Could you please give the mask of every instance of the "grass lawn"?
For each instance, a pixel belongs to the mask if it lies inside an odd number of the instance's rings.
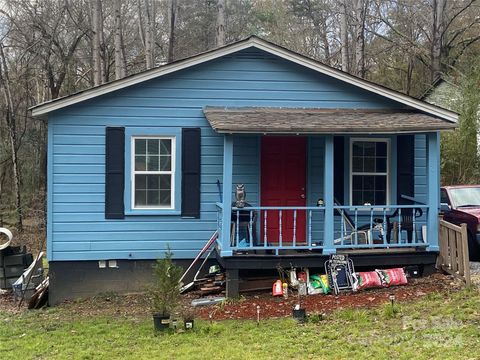
[[[314,359],[324,358],[429,359],[472,359],[480,357],[480,294],[477,288],[430,294],[419,300],[399,304],[392,309],[390,304],[366,310],[339,310],[323,317],[315,316],[305,325],[299,325],[290,319],[263,320],[258,327],[254,321],[223,321],[219,322],[197,321],[195,332],[154,334],[151,317],[144,315],[83,315],[75,312],[75,304],[38,311],[26,311],[19,314],[0,311],[0,359],[119,359],[124,358],[147,359]]]

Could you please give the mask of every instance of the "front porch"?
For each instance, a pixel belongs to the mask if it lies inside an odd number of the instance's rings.
[[[390,253],[410,251],[438,252],[439,160],[439,131],[426,132],[402,131],[398,133],[384,132],[380,130],[373,134],[358,133],[322,134],[278,133],[262,134],[224,134],[223,157],[222,201],[216,203],[218,232],[217,249],[221,257],[261,255],[271,257],[314,254],[324,256],[340,252],[359,253]],[[306,163],[305,180],[298,181],[297,171],[284,171],[287,185],[272,197],[270,189],[277,185],[279,173],[275,168],[285,166],[281,159],[268,158],[269,154],[263,150],[270,138],[277,138],[279,143],[291,144],[291,138],[304,138],[306,145]],[[235,202],[235,184],[246,184],[246,204]],[[298,202],[292,199],[290,190],[284,191],[292,184],[299,185]],[[280,146],[272,154],[289,154],[288,146]],[[296,170],[300,158],[292,158],[288,166]],[[364,156],[354,154],[360,146],[364,147]],[[373,148],[380,156],[365,154]],[[356,165],[359,160],[364,162],[363,168]],[[265,173],[274,173],[267,179]],[[247,167],[249,160],[255,164]],[[367,165],[368,160],[377,165]],[[245,148],[254,149],[246,153]]]

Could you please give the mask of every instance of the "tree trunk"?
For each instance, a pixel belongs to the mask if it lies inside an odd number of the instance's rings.
[[[177,7],[177,0],[170,0],[169,19],[169,31],[168,52],[168,59],[167,57],[168,62],[172,62],[174,60],[175,40],[175,29],[176,25]]]
[[[331,60],[330,45],[328,39],[328,30],[326,22],[326,18],[319,27],[321,30],[321,35],[320,35],[322,40],[324,53],[324,60],[325,64],[330,66],[331,64]]]
[[[216,31],[216,46],[219,47],[225,45],[225,0],[217,0],[217,10]]]
[[[4,51],[3,44],[0,42],[0,54],[3,73],[0,70],[0,80],[3,86],[5,102],[6,104],[7,110],[5,114],[8,132],[9,143],[11,152],[11,156],[13,171],[16,209],[17,215],[17,227],[19,231],[23,231],[23,214],[21,200],[21,185],[20,172],[18,160],[18,154],[17,139],[15,117],[13,101],[12,95],[10,89],[10,82],[7,64]]]
[[[366,0],[355,0],[354,6],[355,22],[355,37],[354,41],[355,45],[355,60],[354,71],[355,75],[361,77],[365,77],[365,63],[364,59],[365,47],[365,39],[364,37],[366,8],[367,8]]]
[[[114,4],[115,8],[115,36],[114,40],[115,50],[115,75],[117,80],[125,77],[126,73],[126,68],[124,55],[123,36],[123,31],[121,11],[121,0],[115,0]]]
[[[105,78],[105,68],[102,61],[102,43],[103,33],[101,4],[101,0],[91,0],[92,20],[93,44],[92,48],[93,64],[93,71],[94,85],[97,86],[103,83]]]
[[[154,22],[152,9],[150,5],[150,0],[145,0],[145,14],[146,18],[145,39],[145,49],[146,69],[150,69],[154,67],[153,41],[153,34]]]
[[[347,15],[347,7],[345,1],[347,0],[342,0],[340,3],[340,27],[341,49],[341,67],[342,71],[349,72],[349,67],[348,41]]]
[[[442,51],[444,39],[443,35],[445,26],[445,16],[446,4],[447,0],[433,0],[432,38],[431,55],[431,78],[432,82],[437,78],[441,76],[442,72]]]

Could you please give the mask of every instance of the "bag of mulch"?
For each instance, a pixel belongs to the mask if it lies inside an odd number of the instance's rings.
[[[317,275],[312,275],[309,277],[308,288],[308,294],[319,294],[323,293],[323,289],[322,289],[320,281],[320,277]]]
[[[398,285],[406,285],[408,282],[403,268],[391,268],[393,269],[376,270],[382,282],[382,286],[386,287]]]
[[[369,288],[382,287],[382,281],[377,271],[372,271],[370,272],[359,272],[353,273],[353,291],[356,291]]]

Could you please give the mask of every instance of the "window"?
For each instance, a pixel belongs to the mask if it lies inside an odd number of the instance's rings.
[[[132,137],[132,199],[133,209],[174,209],[174,203],[175,163],[175,137]]]
[[[441,205],[442,203],[450,205],[450,201],[446,190],[445,189],[441,189],[441,194],[440,201]]]
[[[352,205],[362,205],[366,204],[377,205],[387,205],[389,200],[388,187],[389,140],[356,139],[352,139],[351,144],[351,156],[350,197]]]

